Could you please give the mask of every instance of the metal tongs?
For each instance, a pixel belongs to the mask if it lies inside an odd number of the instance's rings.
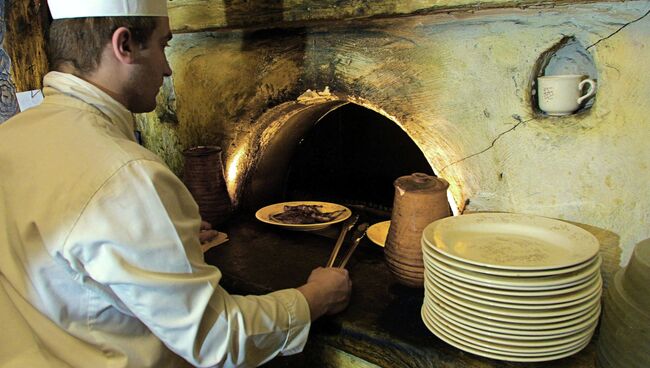
[[[346,265],[359,243],[363,238],[366,234],[366,231],[369,226],[368,223],[361,223],[357,228],[354,233],[352,237],[352,243],[343,258],[341,262],[337,267],[340,268],[345,268]],[[330,261],[328,261],[328,267],[332,267],[340,249],[340,245],[337,240],[338,248],[336,245],[330,257]],[[348,230],[344,231],[347,232]]]
[[[337,240],[335,244],[329,259],[325,267],[332,267],[333,264],[338,253],[339,252],[343,242],[348,231],[352,229],[358,220],[359,216],[358,214],[353,215],[349,219],[344,222],[342,226]]]

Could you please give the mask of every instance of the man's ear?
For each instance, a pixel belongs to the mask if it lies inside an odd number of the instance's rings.
[[[111,42],[112,50],[113,54],[117,60],[121,62],[126,64],[130,64],[134,62],[135,58],[136,45],[135,44],[131,32],[128,28],[124,27],[120,27],[114,31]]]

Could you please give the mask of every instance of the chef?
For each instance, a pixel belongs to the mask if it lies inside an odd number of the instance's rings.
[[[44,77],[44,101],[37,107],[22,112],[0,126],[0,326],[0,367],[177,367],[189,365],[204,367],[258,366],[275,356],[299,353],[306,343],[311,321],[322,315],[342,311],[349,301],[351,282],[345,269],[315,268],[304,285],[259,296],[232,296],[219,285],[221,272],[203,261],[199,240],[201,217],[189,192],[158,156],[139,145],[135,140],[133,113],[153,111],[163,78],[172,74],[164,52],[171,37],[165,0],[48,0],[53,19],[47,47],[52,71]]]

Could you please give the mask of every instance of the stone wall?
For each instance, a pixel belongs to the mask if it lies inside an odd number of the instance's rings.
[[[483,10],[475,8],[463,11],[411,13],[402,17],[370,17],[263,30],[246,29],[207,31],[195,31],[175,34],[168,54],[174,73],[155,113],[141,117],[149,147],[161,153],[179,174],[182,167],[181,149],[192,145],[215,144],[223,146],[226,162],[232,162],[238,147],[259,137],[259,117],[286,101],[294,101],[308,89],[319,91],[329,89],[389,117],[414,139],[438,175],[447,179],[459,210],[522,212],[573,221],[595,233],[600,240],[609,271],[626,262],[635,243],[650,236],[650,195],[647,184],[650,180],[650,130],[648,126],[650,84],[645,76],[650,72],[649,17],[650,4],[646,1],[602,2],[533,7],[507,7]],[[547,117],[533,111],[532,85],[540,57],[566,37],[573,37],[591,55],[598,78],[598,92],[591,108],[579,114],[563,117]],[[183,9],[172,9],[171,21],[177,28]],[[244,163],[254,164],[254,154],[244,157]],[[198,15],[198,1],[187,8]]]

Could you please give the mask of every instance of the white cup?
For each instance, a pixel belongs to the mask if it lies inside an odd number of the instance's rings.
[[[539,108],[547,114],[554,116],[561,116],[570,114],[578,110],[582,102],[595,94],[596,85],[595,81],[584,75],[556,75],[552,76],[543,76],[537,78],[538,88],[538,100]],[[589,90],[584,94],[582,94],[583,86],[589,83]]]

